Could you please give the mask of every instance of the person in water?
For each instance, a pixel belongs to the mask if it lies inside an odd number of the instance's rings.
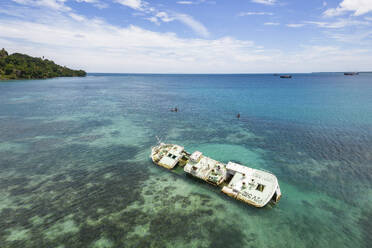
[[[236,117],[239,119],[240,117],[240,113],[238,113]]]
[[[172,107],[171,112],[178,112],[178,108],[176,107],[174,108],[173,109]]]

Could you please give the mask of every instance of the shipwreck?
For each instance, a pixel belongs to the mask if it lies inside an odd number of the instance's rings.
[[[222,192],[230,197],[259,208],[263,207],[270,203],[274,204],[278,203],[281,197],[281,193],[278,181],[275,175],[268,171],[251,168],[234,162],[222,163],[204,155],[201,151],[196,151],[190,154],[181,145],[160,143],[156,146],[152,147],[151,152],[151,158],[154,163],[169,170],[180,170],[194,177],[220,188]]]

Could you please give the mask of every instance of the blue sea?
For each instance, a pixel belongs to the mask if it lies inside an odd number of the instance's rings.
[[[0,81],[0,247],[94,247],[214,247],[372,247],[372,74],[362,73],[356,76],[345,76],[341,73],[313,73],[309,74],[293,74],[293,79],[282,79],[271,74],[223,75],[90,74],[84,78],[61,78],[41,80]],[[258,209],[234,200],[222,194],[212,186],[186,176],[175,174],[154,165],[149,158],[150,147],[157,143],[156,135],[164,142],[182,144],[190,153],[196,150],[223,162],[233,161],[255,168],[269,170],[277,176],[283,195],[279,204]],[[179,112],[170,112],[176,106]]]

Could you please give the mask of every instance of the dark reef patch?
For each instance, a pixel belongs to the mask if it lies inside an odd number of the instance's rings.
[[[18,176],[20,177],[14,176],[16,177],[1,178],[0,183],[0,189],[6,189],[12,191],[17,191],[18,188],[22,189],[22,188],[26,187],[31,180],[28,177],[24,176]]]
[[[304,206],[308,208],[312,208],[313,207],[313,203],[312,205],[309,201],[303,200],[301,202]]]
[[[340,219],[344,218],[345,216],[345,212],[342,210],[334,207],[327,202],[323,200],[322,200],[318,202],[318,206],[323,209],[331,213],[336,217]]]
[[[221,226],[221,224],[216,226],[214,222],[209,222],[205,223],[205,228],[207,228],[209,233],[209,240],[211,240],[210,248],[211,247],[225,248],[228,244],[229,247],[244,247],[247,245],[246,243],[252,242],[256,240],[256,236],[255,234],[251,234],[249,238],[246,240],[246,236],[240,231],[238,227],[231,225],[225,225]]]
[[[148,247],[163,247],[167,244],[170,244],[180,242],[186,245],[187,244],[193,241],[199,240],[210,241],[209,244],[203,245],[200,244],[200,247],[226,247],[226,243],[230,247],[244,247],[246,243],[245,237],[242,231],[236,226],[227,224],[223,221],[216,219],[211,220],[212,210],[206,210],[194,209],[196,210],[186,212],[173,210],[169,211],[166,210],[159,212],[155,215],[149,215],[146,217],[150,220],[149,234],[142,238],[137,236],[132,238],[133,246],[129,247],[138,247],[144,244]]]
[[[372,246],[372,237],[371,233],[372,227],[372,211],[370,208],[362,211],[360,217],[358,221],[359,227],[362,233],[363,237],[363,246],[367,248]]]
[[[112,125],[113,121],[109,119],[103,119],[97,120],[93,119],[81,120],[68,120],[58,121],[42,122],[38,120],[19,118],[10,118],[6,119],[0,119],[0,124],[3,130],[7,130],[7,132],[0,132],[0,140],[11,141],[21,139],[33,138],[37,136],[53,136],[57,138],[59,137],[63,138],[69,136],[74,136],[79,135],[83,133],[88,133],[100,127]]]
[[[0,213],[0,224],[1,228],[0,243],[4,243],[1,247],[19,247],[20,243],[24,247],[56,247],[60,244],[64,244],[68,247],[85,247],[96,239],[99,232],[106,231],[112,240],[122,240],[123,230],[120,225],[109,222],[98,228],[94,235],[84,232],[89,229],[84,223],[89,219],[96,221],[112,213],[121,211],[133,202],[144,203],[141,197],[142,185],[148,178],[148,172],[144,166],[125,162],[138,154],[138,148],[123,146],[112,146],[104,148],[99,148],[83,145],[69,145],[46,152],[41,152],[37,154],[29,154],[26,158],[12,157],[13,161],[8,161],[6,157],[0,158],[2,168],[17,169],[17,174],[0,181],[1,190],[9,193],[11,198],[18,197],[13,202],[13,208],[3,209]],[[67,233],[59,236],[55,239],[47,239],[44,231],[68,215],[72,215],[72,219],[79,229],[78,233],[74,235]],[[10,234],[7,231],[19,227],[28,230],[28,240],[14,242],[6,241],[6,237]],[[44,220],[41,225],[33,225],[30,221],[34,216],[38,216]],[[37,183],[32,183],[31,177],[37,175],[49,175],[45,179],[39,178]],[[7,161],[13,166],[8,167]],[[122,241],[116,244],[124,245]]]
[[[4,156],[0,157],[0,168],[11,168],[16,169],[18,173],[26,175],[39,175],[46,174],[50,175],[55,173],[56,171],[65,169],[68,166],[72,166],[77,169],[80,168],[90,168],[101,165],[109,164],[115,161],[116,163],[123,162],[136,156],[139,151],[139,148],[133,146],[115,145],[101,148],[87,145],[77,144],[73,144],[69,145],[66,145],[45,151],[41,151],[26,155],[22,154],[4,153]]]

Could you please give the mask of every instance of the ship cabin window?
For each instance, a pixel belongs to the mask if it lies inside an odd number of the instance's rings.
[[[260,184],[258,184],[256,188],[256,190],[261,191],[259,192],[263,192],[263,191],[265,187],[264,185]]]
[[[172,158],[175,159],[176,159],[176,155],[173,155]]]

